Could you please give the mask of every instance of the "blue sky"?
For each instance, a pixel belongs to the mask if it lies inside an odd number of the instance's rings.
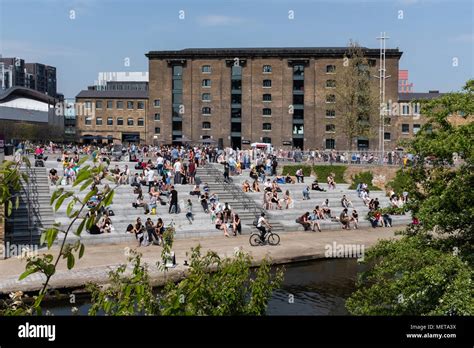
[[[399,48],[404,52],[399,67],[410,71],[410,79],[415,85],[415,91],[421,92],[435,89],[446,92],[460,89],[466,80],[474,77],[474,37],[473,0],[272,0],[191,0],[187,1],[123,0],[0,0],[0,53],[5,57],[18,56],[30,62],[39,62],[55,66],[58,70],[58,89],[68,97],[73,97],[82,89],[93,83],[99,71],[148,71],[148,63],[144,54],[151,50],[182,49],[192,47],[252,47],[345,46],[350,38],[367,47],[378,48],[377,36],[384,30],[390,38],[387,48]],[[130,67],[123,66],[126,58],[130,59]],[[294,19],[288,19],[290,9],[294,14]],[[180,10],[184,10],[184,19],[179,18]],[[73,10],[76,18],[70,19]],[[458,65],[453,66],[456,57]]]

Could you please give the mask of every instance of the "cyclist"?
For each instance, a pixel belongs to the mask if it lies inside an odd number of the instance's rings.
[[[260,238],[263,243],[265,240],[265,236],[267,232],[265,226],[267,226],[270,230],[271,226],[266,220],[265,217],[265,213],[262,212],[261,215],[258,220],[257,225],[257,229],[260,230]]]

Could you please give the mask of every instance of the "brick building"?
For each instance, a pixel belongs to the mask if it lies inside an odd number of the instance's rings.
[[[81,142],[88,142],[93,141],[115,143],[146,143],[150,144],[154,141],[152,132],[146,132],[149,126],[150,121],[147,115],[148,91],[130,90],[119,91],[117,90],[83,90],[76,97],[75,109],[76,119],[76,133]]]
[[[219,145],[243,148],[254,142],[267,142],[276,147],[284,147],[348,149],[349,145],[341,131],[337,128],[339,115],[335,114],[328,96],[334,87],[331,83],[338,71],[342,70],[346,48],[243,48],[221,49],[186,49],[178,51],[151,51],[145,55],[149,58],[149,121],[145,127],[148,134],[164,143],[176,142],[186,137],[194,142],[208,138],[214,139]],[[398,101],[398,64],[402,53],[397,49],[387,49],[386,54],[386,75],[392,76],[386,80],[386,100]],[[379,145],[376,134],[372,139],[357,139],[357,147],[364,149],[377,149]],[[380,54],[378,49],[363,48],[364,54],[377,70]],[[374,78],[374,83],[378,86],[379,80]]]

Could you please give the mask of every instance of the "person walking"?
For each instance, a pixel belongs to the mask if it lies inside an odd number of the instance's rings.
[[[174,213],[178,214],[179,213],[178,198],[178,193],[173,185],[172,187],[171,185],[170,197],[170,201],[169,214]]]

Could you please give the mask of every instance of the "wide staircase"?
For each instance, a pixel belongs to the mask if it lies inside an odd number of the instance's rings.
[[[33,167],[29,168],[23,167],[20,172],[28,174],[28,182],[22,181],[22,186],[21,191],[16,193],[19,198],[19,204],[18,209],[13,209],[12,214],[7,220],[6,225],[5,242],[12,244],[39,244],[40,238],[43,230],[52,226],[54,222],[54,215],[50,203],[50,190],[46,168],[42,167]]]
[[[279,210],[275,205],[267,211],[269,217],[279,222],[286,231],[294,231],[303,230],[303,226],[295,220],[306,212],[312,212],[316,205],[321,206],[324,201],[328,198],[332,216],[339,216],[343,209],[341,202],[342,196],[346,195],[347,199],[352,202],[352,206],[348,210],[350,215],[353,209],[357,210],[359,218],[358,228],[364,228],[371,227],[370,223],[366,218],[369,210],[355,190],[349,188],[350,184],[336,184],[336,189],[328,191],[327,184],[320,182],[320,187],[327,190],[326,192],[316,191],[310,190],[310,200],[303,200],[303,189],[307,186],[311,187],[312,177],[304,177],[304,183],[286,184],[279,184],[282,191],[279,195],[280,200],[288,189],[294,202],[292,208],[286,209],[283,202],[283,209]],[[391,215],[393,226],[403,226],[411,223],[411,216],[408,214],[404,215]],[[245,193],[257,206],[263,207],[263,184],[260,183],[261,192],[253,193],[255,192]],[[389,200],[383,191],[370,191],[370,198],[378,198],[381,207],[385,207],[389,206]],[[341,229],[341,223],[328,219],[319,221],[322,230],[326,230]],[[235,185],[241,187],[245,180],[252,182],[249,176],[249,170],[245,170],[241,175],[231,177]]]
[[[170,214],[168,205],[158,205],[156,215],[145,214],[143,208],[135,208],[131,205],[137,199],[130,185],[122,185],[116,188],[111,208],[115,214],[111,218],[114,231],[110,233],[97,235],[91,235],[84,230],[80,236],[85,244],[109,243],[119,243],[136,240],[134,236],[126,231],[128,224],[134,224],[138,216],[144,224],[148,216],[155,224],[159,216],[162,218],[166,226],[172,224],[176,231],[175,238],[203,238],[211,236],[224,236],[223,231],[217,230],[211,220],[210,215],[204,212],[197,197],[189,194],[194,185],[179,185],[174,186],[178,193],[178,200],[182,208],[180,214]],[[221,203],[229,203],[233,212],[238,213],[242,223],[242,234],[249,234],[256,230],[252,223],[262,210],[250,199],[242,194],[232,190],[233,185],[224,183],[222,172],[218,170],[218,165],[210,165],[197,168],[196,178],[201,182],[201,189],[205,182],[209,185],[211,193],[216,193]],[[67,206],[71,199],[66,199],[55,215],[55,220],[61,224],[61,228],[66,229],[71,220],[66,214]],[[186,218],[184,206],[188,199],[192,199],[194,220],[191,225]],[[86,196],[87,190],[80,192],[78,187],[67,185],[63,189],[74,191],[77,196],[82,199]],[[275,232],[283,230],[283,225],[270,221]],[[74,242],[78,237],[71,233],[67,237],[70,242]],[[148,200],[147,187],[143,187],[144,197]],[[81,219],[73,224],[73,231],[79,226]],[[51,186],[50,196],[56,188]],[[104,186],[99,185],[99,190]]]

